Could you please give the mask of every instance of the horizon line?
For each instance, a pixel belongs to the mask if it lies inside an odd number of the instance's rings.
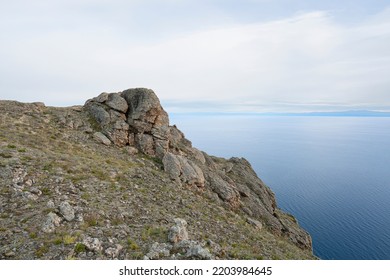
[[[363,110],[348,110],[346,111],[331,111],[327,112],[323,111],[313,112],[314,111],[306,112],[222,112],[214,111],[216,112],[211,111],[199,112],[170,112],[170,114],[179,115],[246,115],[251,116],[249,115],[258,116],[323,116],[346,117],[390,117],[390,111],[385,111]]]

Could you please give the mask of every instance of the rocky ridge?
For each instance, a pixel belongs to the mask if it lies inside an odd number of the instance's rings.
[[[87,101],[85,105],[66,108],[50,108],[41,103],[26,104],[10,101],[1,102],[1,131],[5,133],[0,136],[0,168],[1,192],[0,255],[4,258],[47,258],[51,259],[76,258],[87,259],[102,258],[191,259],[246,258],[238,252],[244,252],[252,258],[312,258],[311,238],[297,223],[293,217],[278,210],[273,192],[257,176],[246,159],[238,158],[224,159],[211,156],[196,149],[178,128],[169,124],[169,117],[162,107],[156,94],[151,89],[137,88],[117,93],[104,93]],[[300,253],[287,256],[288,252],[280,253],[282,246]],[[188,239],[187,223],[192,226],[194,239]],[[258,248],[253,249],[253,241],[246,240],[256,235]],[[234,238],[232,232],[241,227],[242,233]],[[238,239],[249,245],[237,243]],[[29,210],[37,215],[28,215]],[[268,241],[275,244],[265,246]],[[209,238],[201,238],[205,233]]]

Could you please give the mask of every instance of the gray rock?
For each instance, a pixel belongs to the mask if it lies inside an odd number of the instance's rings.
[[[107,138],[103,133],[99,132],[95,132],[93,135],[94,138],[98,141],[108,146],[112,144],[111,143],[110,139]]]
[[[143,88],[136,88],[134,89],[129,89],[122,92],[122,96],[127,102],[129,107],[128,112],[128,123],[132,124],[134,120],[138,120],[144,123],[148,123],[153,124],[154,127],[165,126],[169,126],[169,120],[168,115],[163,109],[157,96],[152,90]],[[137,123],[134,123],[134,127],[138,129]],[[143,127],[140,128],[143,129]]]
[[[187,222],[183,219],[177,218],[174,219],[175,225],[170,228],[168,236],[168,240],[172,243],[177,243],[184,240],[188,240],[188,234],[186,226],[187,226]]]
[[[205,183],[205,179],[202,170],[193,162],[183,157],[180,157],[181,162],[182,172],[181,178],[183,182],[187,183],[189,185],[194,185],[198,187],[204,187]]]
[[[188,185],[194,185],[199,187],[203,187],[205,183],[205,179],[202,170],[194,163],[186,158],[182,156],[172,154],[172,153],[167,152],[163,158],[164,170],[170,175],[171,179],[176,180],[180,179],[184,183]]]
[[[197,149],[192,147],[192,148],[189,149],[190,153],[190,156],[194,158],[196,160],[203,164],[207,163],[206,162],[205,158],[202,152]]]
[[[128,143],[129,139],[128,134],[129,136],[129,125],[122,120],[117,120],[114,124],[113,122],[113,127],[109,129],[105,130],[108,132],[106,132],[110,139],[116,146],[121,147],[126,146]]]
[[[95,120],[102,126],[103,126],[107,125],[110,121],[110,116],[108,112],[98,103],[94,102],[87,102],[85,106],[84,106]]]
[[[54,231],[55,229],[55,228],[59,226],[62,219],[54,213],[52,212],[50,212],[47,216],[45,222],[44,222],[42,227],[42,231],[46,233],[50,233]]]
[[[213,259],[213,257],[209,251],[208,249],[202,247],[202,246],[198,244],[189,247],[185,256],[186,259],[194,259],[209,260]]]
[[[127,147],[126,148],[126,152],[127,150],[128,154],[132,155],[136,155],[138,153],[138,149],[137,149],[133,147],[129,146]]]
[[[110,247],[105,250],[105,254],[110,258],[114,259],[118,257],[120,252],[123,248],[124,247],[119,244],[116,244],[116,247]]]
[[[173,245],[173,251],[177,253],[172,257],[175,259],[198,259],[207,260],[214,259],[214,256],[210,253],[208,249],[202,247],[200,243],[196,241],[192,240],[183,240]]]
[[[101,103],[103,103],[108,100],[108,98],[109,94],[105,92],[102,93],[98,96],[92,99],[94,101]]]
[[[64,217],[66,221],[70,222],[70,221],[74,220],[75,216],[75,214],[74,210],[70,204],[66,201],[63,202],[62,201],[59,207],[60,214]]]
[[[250,218],[247,218],[246,221],[253,226],[258,229],[261,230],[263,226],[261,222]]]
[[[145,256],[144,259],[147,260],[158,260],[162,258],[168,258],[170,255],[170,250],[172,249],[172,245],[164,243],[160,243],[154,242],[149,251]]]
[[[117,111],[124,113],[126,113],[128,109],[128,105],[125,99],[121,97],[119,93],[111,93],[110,95],[109,93],[108,99],[105,104]]]
[[[164,166],[164,170],[169,174],[170,178],[174,180],[179,179],[179,177],[181,173],[181,166],[179,158],[173,154],[168,152],[165,156],[164,156],[162,161]]]
[[[239,193],[234,186],[230,183],[221,178],[220,176],[214,173],[210,174],[209,175],[209,181],[213,191],[217,193],[220,198],[224,201],[225,201],[232,205],[230,206],[237,207],[239,206],[240,197]]]
[[[85,236],[82,242],[82,244],[84,244],[89,251],[92,251],[98,253],[102,252],[103,249],[101,241],[97,238],[93,238],[89,236]]]
[[[145,134],[137,134],[135,138],[136,144],[140,151],[146,154],[154,156],[155,155],[155,151],[153,138],[151,135]]]
[[[50,199],[47,203],[47,207],[52,208],[56,207],[55,206],[54,202],[51,200]]]
[[[38,196],[41,196],[42,195],[42,191],[37,188],[33,187],[33,189],[32,187],[30,191],[33,195],[34,194]]]
[[[23,197],[24,197],[29,200],[35,201],[39,199],[40,198],[36,195],[30,192],[26,192],[28,191],[24,192],[23,193]]]

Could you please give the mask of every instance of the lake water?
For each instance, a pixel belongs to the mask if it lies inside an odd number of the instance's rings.
[[[297,218],[301,226],[309,232],[313,239],[314,253],[322,259],[390,259],[390,118],[350,117],[302,117],[223,115],[178,115],[171,115],[171,124],[177,124],[194,146],[210,154],[228,158],[233,156],[244,157],[249,160],[258,175],[275,193],[279,207],[292,214]]]

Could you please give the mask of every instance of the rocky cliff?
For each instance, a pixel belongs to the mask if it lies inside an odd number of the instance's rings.
[[[152,89],[136,88],[117,93],[104,93],[87,101],[85,105],[66,108],[52,108],[40,103],[25,104],[12,101],[0,101],[0,216],[0,254],[1,258],[31,259],[35,258],[56,259],[76,258],[81,259],[133,259],[137,258],[154,259],[164,258],[185,259],[275,258],[290,259],[313,258],[310,237],[297,223],[295,219],[277,208],[274,194],[257,176],[247,160],[240,158],[223,159],[211,156],[193,147],[191,143],[177,127],[169,125],[169,118]]]

